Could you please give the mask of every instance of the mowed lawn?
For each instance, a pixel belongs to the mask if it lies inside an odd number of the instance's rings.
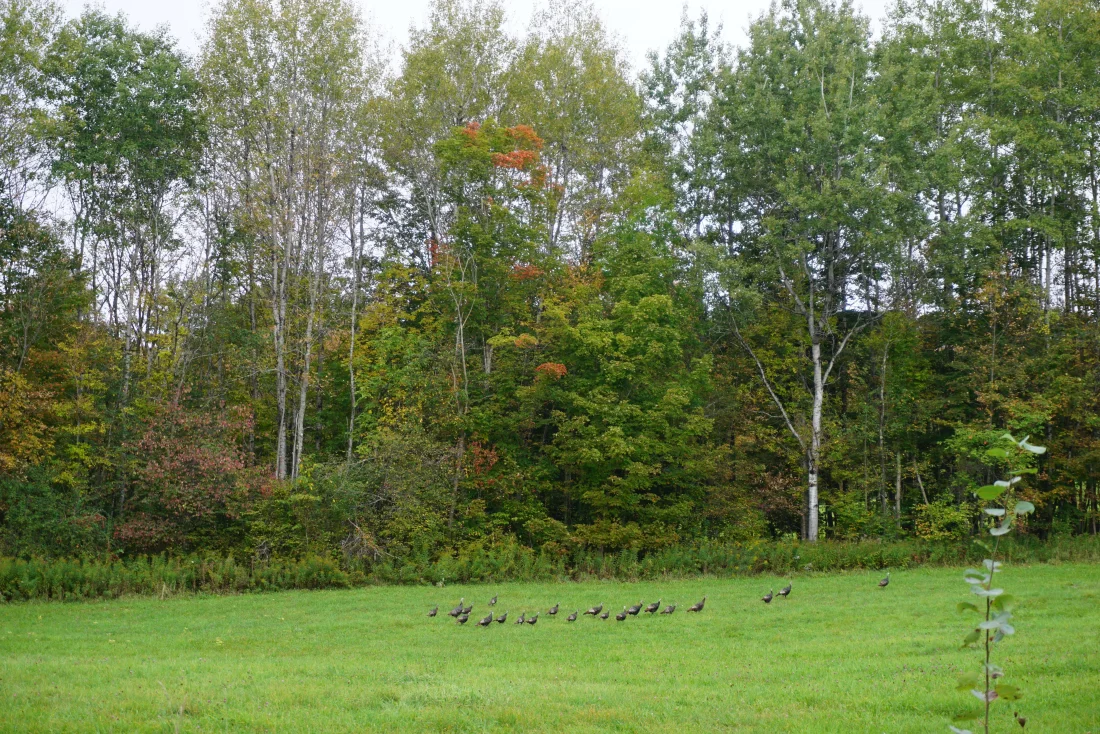
[[[275,732],[384,731],[945,732],[952,714],[978,701],[954,690],[959,672],[977,668],[978,653],[958,649],[969,619],[955,610],[956,602],[970,599],[959,569],[896,571],[887,590],[877,589],[878,573],[795,577],[792,597],[765,606],[758,597],[785,582],[772,578],[625,583],[507,584],[476,586],[396,587],[224,597],[124,600],[94,603],[38,603],[0,607],[0,731],[270,731]],[[1016,634],[995,656],[1026,695],[1015,707],[1029,718],[1027,732],[1100,732],[1100,565],[1007,567],[1002,584],[1019,599]],[[567,613],[602,602],[612,609],[657,598],[680,605],[673,616],[565,622]],[[485,630],[474,625],[494,593],[511,621]],[[444,613],[462,596],[475,605],[470,623],[462,628]],[[999,705],[996,732],[1016,731],[1009,705]],[[520,611],[543,611],[536,626],[511,624]],[[701,615],[683,611],[706,593],[708,601]],[[557,601],[563,609],[556,619],[544,614]],[[424,613],[438,602],[441,616],[430,620]]]

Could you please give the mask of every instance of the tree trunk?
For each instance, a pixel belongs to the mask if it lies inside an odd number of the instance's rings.
[[[896,462],[895,504],[895,516],[898,524],[900,527],[901,517],[902,491],[902,460],[901,451],[896,451]]]
[[[812,333],[812,351],[814,378],[810,449],[807,457],[808,471],[806,540],[814,542],[818,539],[819,525],[818,511],[819,499],[819,465],[822,436],[822,420],[824,397],[824,383],[821,359],[821,347],[816,333]]]
[[[913,463],[915,477],[921,492],[923,503],[928,506],[929,502],[919,471],[919,465],[918,467],[916,456],[914,456]]]
[[[304,344],[304,357],[299,384],[298,406],[296,411],[294,441],[290,471],[290,479],[296,479],[299,474],[304,446],[304,431],[311,366],[314,327],[317,319],[317,305],[321,274],[324,266],[323,217],[319,214],[316,226],[318,230],[311,259],[310,296]]]
[[[351,222],[350,233],[354,273],[350,323],[349,355],[348,359],[349,379],[349,410],[346,460],[349,464],[353,459],[354,442],[354,432],[357,402],[355,378],[356,374],[354,361],[357,321],[357,309],[361,275],[361,258],[364,230],[362,201],[360,199],[358,223],[359,227],[358,238],[356,236],[355,220]]]

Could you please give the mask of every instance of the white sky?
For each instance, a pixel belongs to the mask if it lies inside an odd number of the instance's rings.
[[[681,0],[591,0],[610,31],[619,37],[630,61],[636,69],[644,67],[646,51],[653,49],[663,50],[678,32],[680,19],[685,3]],[[197,51],[199,37],[210,3],[205,0],[98,0],[93,4],[110,13],[122,11],[141,29],[151,30],[160,25],[166,25],[185,51]],[[364,15],[384,41],[405,44],[409,25],[423,26],[426,22],[430,0],[355,0],[364,11]],[[743,42],[745,26],[769,6],[769,0],[690,0],[687,4],[689,12],[694,18],[702,8],[707,11],[713,25],[722,24],[724,40],[737,44]],[[510,20],[516,32],[526,29],[533,9],[544,4],[536,0],[507,0]],[[885,15],[889,0],[856,0],[856,4],[876,22]],[[82,0],[61,0],[69,16],[78,14],[86,3]]]

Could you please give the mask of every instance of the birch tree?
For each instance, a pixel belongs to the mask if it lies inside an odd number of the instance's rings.
[[[336,235],[337,210],[335,186],[348,147],[339,142],[348,131],[362,83],[363,48],[361,22],[352,6],[342,0],[227,0],[214,14],[200,64],[208,92],[208,109],[226,178],[224,184],[234,190],[236,214],[257,242],[255,266],[266,270],[259,280],[269,306],[276,410],[275,473],[278,478],[296,478],[301,463],[314,345],[319,326],[321,294]],[[297,386],[297,407],[292,407],[291,387]]]
[[[827,387],[851,338],[876,318],[876,289],[884,276],[880,251],[889,222],[882,176],[876,166],[874,136],[875,101],[868,92],[872,69],[868,20],[854,13],[850,5],[789,0],[763,16],[750,27],[750,46],[739,53],[736,64],[721,87],[716,108],[724,176],[736,186],[737,223],[728,244],[729,325],[738,343],[750,354],[762,381],[801,452],[806,473],[805,538],[818,539],[818,513]],[[751,308],[785,311],[793,316],[804,371],[792,389],[781,388],[744,323]]]

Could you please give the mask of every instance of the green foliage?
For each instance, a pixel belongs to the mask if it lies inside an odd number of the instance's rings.
[[[41,536],[28,536],[39,545],[25,544],[23,558],[0,557],[0,599],[11,601],[97,599],[129,595],[158,596],[203,593],[219,594],[386,584],[411,585],[465,583],[550,582],[595,580],[629,582],[678,578],[735,578],[770,574],[811,578],[817,573],[948,567],[980,562],[982,552],[971,543],[901,541],[893,543],[824,541],[816,544],[762,542],[728,543],[713,541],[667,546],[649,553],[627,550],[611,553],[579,547],[571,550],[552,541],[537,550],[513,537],[479,538],[464,544],[455,551],[437,553],[422,545],[403,555],[387,553],[384,546],[348,543],[340,557],[310,553],[311,541],[320,547],[322,538],[304,534],[325,529],[317,514],[324,509],[317,496],[275,497],[264,543],[249,554],[133,555],[110,560],[93,557],[74,559],[64,557],[75,533],[104,530],[71,521],[56,523],[58,546],[45,546]],[[1100,543],[1088,536],[1043,543],[1032,540],[1003,540],[999,551],[1007,563],[1100,563]],[[301,549],[301,555],[278,557],[269,550]],[[280,510],[290,518],[278,524]],[[52,558],[46,557],[53,549],[62,549]],[[35,503],[35,512],[46,506]]]
[[[676,38],[635,80],[614,35],[584,2],[553,2],[518,36],[495,0],[438,0],[410,38],[393,73],[349,0],[227,0],[214,6],[197,58],[187,58],[165,31],[147,33],[93,8],[66,22],[46,0],[0,0],[0,554],[52,557],[177,551],[268,558],[337,557],[345,570],[410,581],[447,562],[460,574],[570,573],[586,564],[644,564],[672,549],[802,538],[955,544],[978,530],[1002,474],[1035,471],[1002,509],[1030,544],[1100,530],[1100,376],[1097,274],[1097,8],[1069,0],[904,2],[876,28],[848,2],[781,2],[753,21],[739,49],[705,18],[685,15]],[[1004,432],[1040,436],[1051,457],[998,451]]]
[[[1008,470],[1008,478],[974,491],[979,498],[991,502],[1003,497],[1000,508],[994,505],[984,507],[983,511],[990,519],[989,533],[995,540],[992,547],[978,540],[974,544],[988,551],[989,557],[983,559],[984,570],[967,569],[963,578],[970,586],[972,592],[984,601],[984,619],[964,638],[963,647],[984,646],[984,663],[981,673],[968,674],[959,680],[958,690],[971,692],[983,705],[983,711],[955,716],[956,721],[983,719],[985,732],[989,733],[991,704],[997,700],[1014,701],[1022,697],[1019,688],[1004,682],[1005,670],[991,662],[993,647],[1016,632],[1011,622],[1015,599],[1000,588],[994,588],[994,577],[1002,568],[1002,563],[996,559],[1001,538],[1011,530],[1013,523],[1034,512],[1035,506],[1031,502],[1013,499],[1019,490],[1019,484],[1025,474],[1035,472],[1027,467]],[[991,460],[1028,459],[1045,453],[1047,448],[1029,443],[1028,437],[1017,440],[1010,434],[1003,434],[1000,441],[985,452]],[[971,603],[959,603],[958,611],[982,614],[980,607]],[[951,727],[956,734],[970,734],[969,730]]]
[[[5,601],[42,600],[81,600],[118,597],[137,594],[166,596],[187,593],[234,593],[291,589],[341,588],[348,585],[348,576],[333,559],[308,555],[298,560],[243,564],[229,556],[203,555],[168,558],[164,556],[139,557],[127,562],[103,562],[92,560],[63,560],[53,561],[0,559],[0,598]]]
[[[917,506],[914,511],[914,533],[919,538],[932,541],[957,540],[967,537],[971,534],[974,517],[974,508],[966,504],[958,504],[946,498],[940,498],[929,503]]]

